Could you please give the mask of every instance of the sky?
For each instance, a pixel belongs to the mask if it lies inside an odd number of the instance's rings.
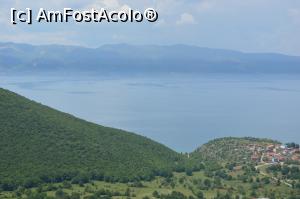
[[[88,47],[97,47],[106,44],[126,43],[137,45],[162,45],[185,44],[205,47],[238,50],[246,52],[274,52],[300,56],[300,0],[265,0],[74,0],[70,1],[64,0],[47,1],[43,0],[0,0],[0,42],[12,42],[36,44],[53,44],[76,45]],[[28,8],[35,10],[42,8],[61,11],[66,7],[81,10],[104,7],[110,10],[120,10],[128,7],[139,10],[143,10],[149,7],[155,8],[159,14],[158,22],[152,23],[92,23],[88,24],[76,23],[50,24],[34,24],[30,26],[24,24],[12,25],[10,22],[10,8],[23,9]]]

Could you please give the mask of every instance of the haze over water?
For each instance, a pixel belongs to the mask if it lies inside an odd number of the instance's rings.
[[[285,142],[292,141],[300,143],[300,76],[284,75],[200,75],[196,76],[184,75],[167,75],[169,76],[125,77],[52,77],[39,76],[31,77],[12,77],[4,76],[0,77],[0,87],[8,89],[41,103],[84,119],[103,125],[128,130],[148,137],[166,145],[179,152],[190,152],[202,144],[214,138],[229,136],[244,136],[263,137],[275,139]]]

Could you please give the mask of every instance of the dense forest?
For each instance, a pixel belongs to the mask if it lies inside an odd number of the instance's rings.
[[[74,182],[86,182],[90,179],[94,179],[110,181],[120,181],[124,182],[142,179],[151,179],[156,175],[169,175],[172,170],[179,161],[181,161],[182,156],[162,145],[144,137],[131,133],[90,123],[76,118],[72,116],[52,109],[29,100],[14,93],[1,89],[0,95],[0,183],[5,190],[14,190],[19,184],[28,187],[32,187],[44,182],[60,182],[66,180],[71,180]]]

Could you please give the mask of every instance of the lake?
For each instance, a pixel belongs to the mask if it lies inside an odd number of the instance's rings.
[[[227,136],[247,136],[271,138],[285,142],[292,141],[300,143],[300,77],[295,75],[237,75],[177,75],[172,74],[161,76],[109,77],[85,77],[79,76],[75,77],[15,76],[0,76],[0,87],[8,89],[41,103],[84,119],[103,125],[128,130],[148,137],[162,143],[179,152],[190,152],[211,139]]]

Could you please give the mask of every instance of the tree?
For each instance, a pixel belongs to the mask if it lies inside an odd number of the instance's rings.
[[[253,197],[257,197],[257,194],[255,190],[253,189],[251,193],[252,198]]]
[[[211,188],[211,181],[209,179],[205,179],[204,182],[204,184],[208,189]]]
[[[193,171],[190,169],[186,169],[186,175],[188,176],[192,176],[193,175]]]
[[[197,196],[197,199],[205,199],[203,192],[199,191],[196,196]]]
[[[124,195],[126,196],[130,196],[130,192],[131,192],[129,188],[127,188]]]
[[[153,197],[158,198],[160,197],[159,193],[156,191],[154,191],[152,195]]]

